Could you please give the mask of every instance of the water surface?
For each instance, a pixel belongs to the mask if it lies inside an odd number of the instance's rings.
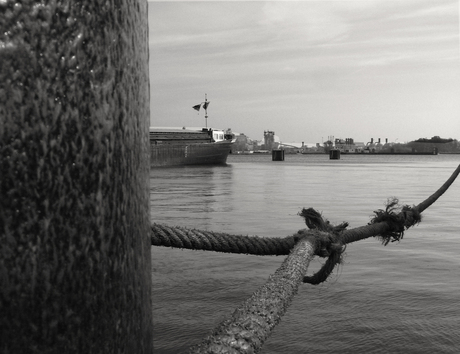
[[[437,202],[424,212],[422,223],[406,232],[402,241],[383,246],[374,238],[352,244],[347,247],[345,261],[324,284],[317,286],[302,284],[292,304],[264,346],[262,353],[443,353],[458,353],[460,349],[460,256],[460,229],[458,222],[460,215],[460,179]],[[343,155],[340,160],[329,160],[328,155],[286,155],[285,161],[271,161],[271,155],[229,156],[228,166],[210,166],[151,169],[151,222],[237,234],[276,237],[288,236],[305,227],[303,220],[297,214],[304,207],[314,207],[333,223],[348,221],[351,228],[367,224],[374,211],[383,207],[388,197],[398,197],[403,204],[418,204],[440,187],[460,163],[460,155],[416,156],[365,156]],[[284,256],[257,256],[152,247],[155,353],[184,353],[191,345],[196,344],[268,279],[283,261]],[[315,259],[310,266],[310,273],[319,268],[323,260]]]

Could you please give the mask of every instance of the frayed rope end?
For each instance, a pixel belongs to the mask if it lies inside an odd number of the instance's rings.
[[[375,216],[369,223],[369,225],[381,222],[386,222],[389,226],[390,230],[384,234],[382,234],[377,236],[385,247],[390,242],[400,241],[403,238],[405,230],[421,222],[421,213],[414,207],[407,205],[400,206],[398,198],[389,198],[387,201],[385,210],[381,209],[374,211]]]

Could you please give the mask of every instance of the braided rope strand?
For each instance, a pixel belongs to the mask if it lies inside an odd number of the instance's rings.
[[[189,229],[181,227],[171,227],[166,225],[154,223],[151,227],[151,244],[155,246],[160,246],[191,249],[198,250],[210,250],[219,252],[251,254],[258,255],[287,255],[295,244],[299,235],[290,236],[283,238],[265,238],[254,236],[249,236],[233,235],[193,229]]]

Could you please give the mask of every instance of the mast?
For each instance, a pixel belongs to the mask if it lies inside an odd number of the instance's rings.
[[[205,100],[204,104],[205,112],[205,126],[207,130],[207,117],[208,119],[207,110],[207,105],[208,107],[207,100],[207,95],[205,92]]]
[[[205,110],[205,120],[206,130],[207,128],[207,119],[208,117],[207,112],[207,108],[210,102],[208,101],[207,100],[207,95],[205,92],[205,101],[200,103],[200,104],[193,106],[192,108],[198,111],[198,113],[202,105]]]

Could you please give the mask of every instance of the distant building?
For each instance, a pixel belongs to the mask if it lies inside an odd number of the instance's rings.
[[[375,153],[380,152],[383,150],[389,150],[393,145],[392,143],[388,143],[388,139],[385,139],[385,144],[382,144],[380,137],[375,143],[372,137],[368,143],[360,142],[356,142],[351,138],[342,139],[338,138],[334,140],[334,143],[327,141],[332,144],[327,146],[331,149],[335,149],[339,150],[343,153]]]
[[[371,141],[366,144],[363,151],[366,152],[373,153],[377,152],[382,151],[382,150],[384,146],[385,145],[381,144],[381,140],[379,137],[378,140],[375,144],[373,138],[371,138]],[[389,139],[386,139],[386,143],[387,141]]]
[[[334,142],[334,148],[339,150],[343,153],[359,153],[363,152],[365,147],[364,143],[360,142],[354,142],[354,138],[347,138],[343,139],[339,138],[336,138]]]
[[[275,134],[274,131],[264,131],[264,145],[263,149],[266,150],[271,150],[273,149],[274,141]]]
[[[278,149],[280,144],[280,141],[278,136],[276,136],[274,131],[264,131],[264,143],[263,148],[264,150],[268,150],[270,151],[274,149]]]
[[[232,153],[251,153],[260,149],[259,143],[257,140],[253,140],[249,138],[243,133],[238,133],[234,135],[235,142],[232,146]]]

